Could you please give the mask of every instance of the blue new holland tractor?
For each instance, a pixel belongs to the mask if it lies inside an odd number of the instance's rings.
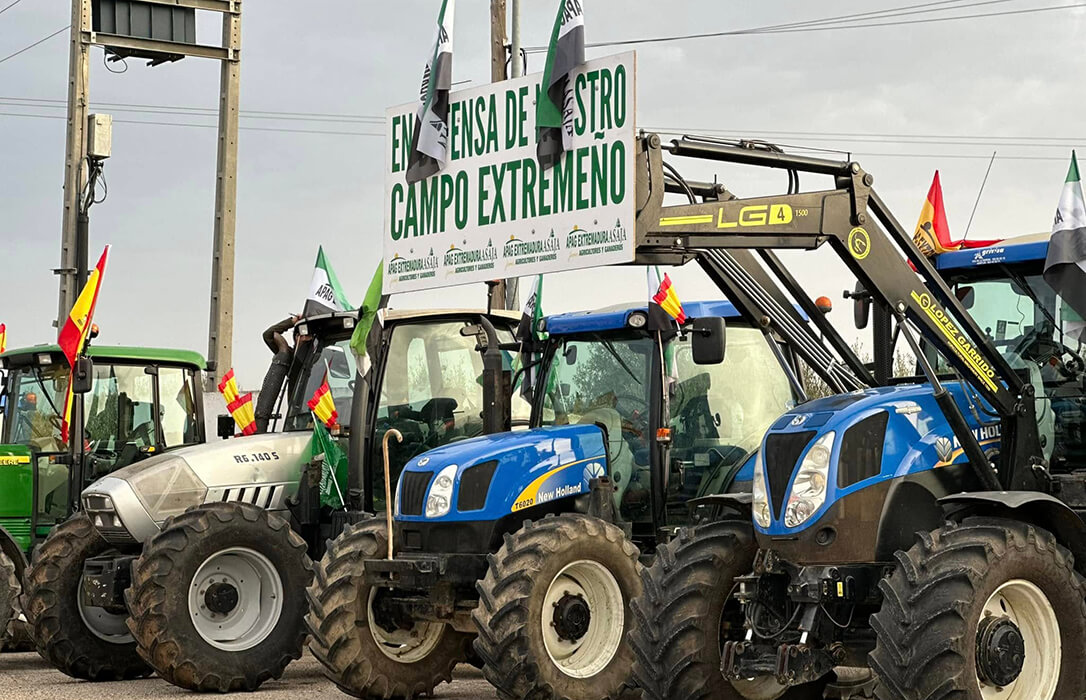
[[[680,331],[656,328],[645,306],[549,316],[533,375],[534,395],[531,429],[464,440],[415,456],[404,467],[395,492],[395,521],[390,532],[383,518],[347,527],[317,565],[309,599],[310,648],[342,691],[362,698],[411,698],[431,693],[464,660],[478,663],[503,697],[613,698],[628,686],[633,655],[625,641],[633,623],[629,602],[641,593],[642,561],[679,526],[692,522],[688,502],[700,498],[711,509],[713,495],[749,489],[750,467],[742,474],[767,427],[794,402],[799,392],[792,350],[765,329],[744,320],[731,302],[686,302],[688,321]],[[728,353],[721,354],[726,321]]]
[[[688,217],[712,208],[718,221],[734,221],[739,209],[764,204],[782,213],[780,220],[740,236],[688,227],[672,235],[747,248],[816,248],[828,242],[861,282],[859,300],[875,317],[876,365],[870,385],[796,406],[771,424],[753,464],[753,498],[731,512],[683,531],[659,551],[644,580],[644,597],[635,602],[635,675],[648,700],[754,700],[876,697],[882,700],[1059,700],[1086,697],[1086,668],[1078,660],[1086,646],[1086,386],[1082,309],[1074,309],[1042,277],[1048,244],[1047,235],[925,259],[887,209],[857,164],[775,154],[763,156],[732,145],[683,140],[670,145],[671,153],[833,176],[836,189],[649,212]],[[886,375],[896,340],[917,357],[917,376],[895,380]]]

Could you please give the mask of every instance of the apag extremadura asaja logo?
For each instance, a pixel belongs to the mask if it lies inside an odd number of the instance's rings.
[[[446,277],[454,275],[494,269],[498,255],[498,251],[490,238],[485,246],[468,249],[458,247],[453,243],[444,254],[442,262]],[[467,246],[467,240],[462,243]]]
[[[561,248],[561,241],[552,229],[546,238],[523,240],[512,234],[503,247],[503,255],[506,269],[520,265],[538,263],[557,260],[558,253]]]
[[[599,222],[593,221],[593,230],[585,230],[576,225],[566,236],[565,247],[569,254],[569,259],[615,252],[623,249],[628,239],[628,234],[620,219],[616,219],[615,225],[611,228],[595,228]]]
[[[439,263],[439,259],[431,248],[428,254],[415,257],[404,257],[397,253],[389,262],[387,272],[391,277],[395,277],[401,281],[430,278],[435,276]],[[414,254],[414,249],[410,249],[408,254]]]

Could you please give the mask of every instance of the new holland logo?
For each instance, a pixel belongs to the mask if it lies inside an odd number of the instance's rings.
[[[805,414],[801,414],[793,417],[790,422],[790,426],[795,427],[802,425],[806,422],[809,416]]]
[[[605,470],[602,464],[598,462],[590,462],[585,467],[583,471],[584,479],[587,482],[591,482],[592,478],[597,478],[605,475]]]
[[[420,458],[417,462],[418,466],[424,466],[429,463],[430,459],[430,458],[425,456]]]

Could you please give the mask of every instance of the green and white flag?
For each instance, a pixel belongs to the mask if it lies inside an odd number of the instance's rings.
[[[525,302],[517,332],[521,349],[514,369],[526,368],[521,378],[521,394],[529,399],[537,379],[538,367],[531,365],[532,356],[539,341],[545,337],[545,333],[541,329],[543,318],[542,298],[543,292],[543,275],[539,274],[531,293]]]
[[[568,74],[585,63],[585,44],[582,0],[561,0],[553,28],[541,85],[542,93],[537,101],[536,115],[537,135],[537,157],[542,168],[546,169],[557,163],[564,152],[571,149],[573,132],[573,85]]]
[[[303,309],[302,316],[307,317],[339,311],[346,311],[352,308],[332,267],[324,254],[323,247],[319,247],[314,271],[308,296]]]
[[[1044,279],[1080,317],[1086,318],[1086,209],[1076,157],[1073,150],[1070,166],[1056,212],[1044,270]]]
[[[454,0],[443,0],[437,23],[437,28],[433,48],[425,68],[420,91],[420,104],[417,112],[406,174],[407,183],[414,184],[440,171],[447,161],[449,97],[452,84],[452,34],[454,10]]]
[[[352,335],[350,346],[357,359],[357,371],[360,377],[367,379],[379,346],[383,326],[384,312],[390,296],[383,293],[383,260],[379,262],[359,311],[359,317]]]

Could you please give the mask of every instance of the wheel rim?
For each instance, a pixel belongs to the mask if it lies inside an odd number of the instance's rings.
[[[83,597],[80,593],[76,595],[78,612],[84,624],[91,633],[100,639],[111,644],[121,645],[130,643],[134,641],[126,623],[127,615],[111,613],[105,609],[84,603]],[[83,581],[82,576],[79,583],[79,592],[83,590]]]
[[[197,632],[205,642],[216,648],[226,651],[243,651],[257,646],[271,634],[280,619],[283,607],[283,583],[276,568],[266,556],[254,550],[246,548],[230,548],[214,553],[199,567],[190,584],[188,598],[190,617]]]
[[[589,678],[601,672],[617,654],[622,642],[624,630],[625,603],[621,589],[612,573],[596,561],[582,560],[566,565],[551,582],[544,598],[541,616],[544,646],[552,662],[566,675],[575,678]]]
[[[1046,595],[1033,583],[1019,578],[1002,584],[988,599],[983,608],[978,626],[977,653],[978,682],[982,698],[986,700],[1053,700],[1058,683],[1061,665],[1062,645],[1057,616]],[[1005,685],[998,685],[992,678],[1005,682],[997,677],[1002,673],[1007,677],[1020,667],[1020,671]],[[1024,648],[1024,655],[1018,652]]]
[[[379,650],[388,658],[398,663],[409,664],[420,661],[428,657],[442,639],[446,625],[442,623],[433,622],[415,621],[411,629],[398,629],[390,632],[377,624],[373,604],[379,589],[373,588],[369,593],[367,605],[368,625],[372,636]]]

